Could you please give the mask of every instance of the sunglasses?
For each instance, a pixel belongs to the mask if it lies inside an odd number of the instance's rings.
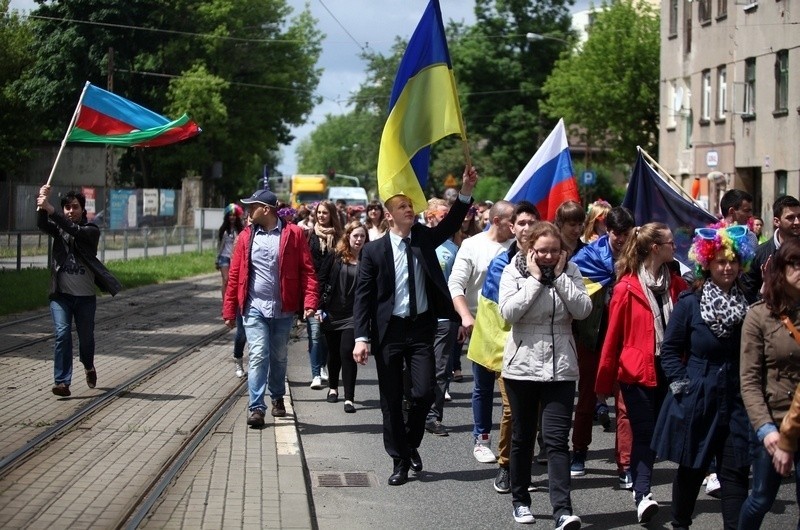
[[[695,234],[700,237],[707,240],[714,240],[720,231],[724,230],[733,239],[738,239],[746,236],[748,228],[743,225],[734,225],[719,229],[706,227],[704,228],[699,228],[695,229]]]

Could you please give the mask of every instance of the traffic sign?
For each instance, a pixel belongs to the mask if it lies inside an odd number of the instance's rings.
[[[583,171],[581,176],[582,184],[586,186],[591,186],[596,184],[596,172],[592,170]]]

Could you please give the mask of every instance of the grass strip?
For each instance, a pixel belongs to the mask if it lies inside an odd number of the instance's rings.
[[[214,272],[215,250],[208,250],[201,253],[193,252],[146,258],[139,258],[126,261],[112,261],[105,264],[119,280],[126,289],[159,283]],[[46,269],[31,269],[19,271],[0,271],[0,316],[45,307],[49,304],[48,296],[50,271]]]

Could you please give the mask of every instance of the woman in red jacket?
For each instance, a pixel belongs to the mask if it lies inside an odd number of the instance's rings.
[[[666,327],[678,294],[687,288],[686,282],[668,266],[674,263],[674,237],[668,226],[662,223],[649,223],[635,229],[616,264],[618,281],[614,288],[609,307],[609,320],[605,342],[602,349],[595,390],[601,400],[611,394],[614,382],[618,381],[627,408],[632,430],[631,470],[638,522],[647,523],[658,512],[658,503],[651,498],[650,485],[655,454],[650,447],[656,419],[666,392],[666,381],[657,360]]]

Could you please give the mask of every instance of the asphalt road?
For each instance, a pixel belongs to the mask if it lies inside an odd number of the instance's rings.
[[[419,528],[486,529],[526,527],[513,521],[510,495],[500,495],[492,488],[498,465],[478,463],[472,455],[471,377],[465,377],[463,383],[451,383],[452,401],[445,404],[444,423],[449,428],[450,436],[438,437],[427,433],[420,448],[425,470],[402,487],[391,487],[386,484],[393,466],[383,447],[376,372],[373,358],[366,367],[359,367],[356,395],[357,414],[344,414],[342,401],[334,405],[325,401],[327,390],[312,390],[308,387],[311,378],[305,338],[291,346],[288,372],[301,441],[311,479],[314,508],[320,529],[347,528]],[[585,477],[572,479],[572,501],[575,514],[582,518],[584,529],[639,528],[630,492],[618,489],[616,469],[613,459],[614,433],[603,432],[602,427],[595,424]],[[648,528],[669,528],[671,489],[676,466],[668,462],[658,462],[655,467],[653,494],[662,507]],[[799,518],[792,485],[788,481],[782,486],[772,511],[765,520],[763,528],[794,528]],[[553,527],[552,513],[546,486],[546,466],[533,464],[532,474],[539,491],[532,493],[532,511],[537,521],[533,528]],[[719,501],[701,491],[695,511],[694,528],[705,529],[723,528]],[[368,487],[319,487],[319,478],[330,479],[329,475],[346,472],[366,473],[372,484]],[[500,395],[496,391],[493,435],[497,435],[497,423],[500,417]],[[464,374],[471,374],[470,363],[463,356]],[[498,449],[495,438],[492,449]]]

